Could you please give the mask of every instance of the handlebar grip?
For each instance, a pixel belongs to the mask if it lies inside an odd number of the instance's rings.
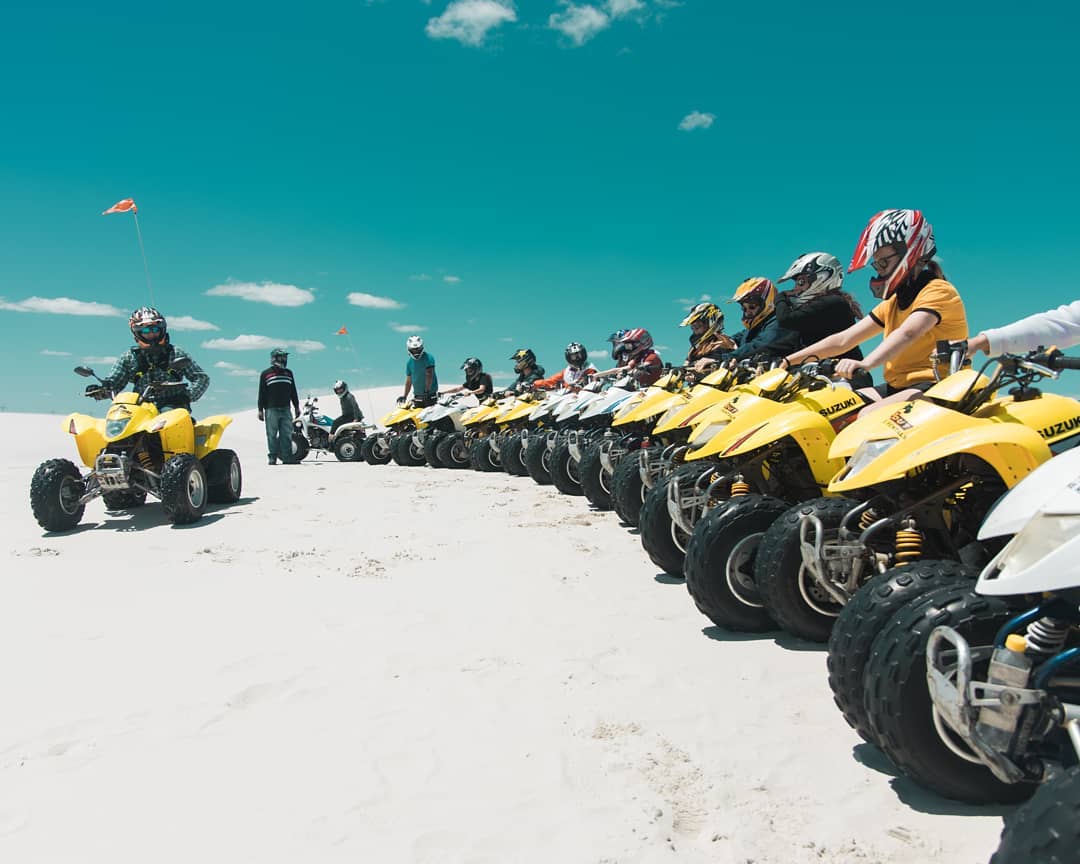
[[[1048,364],[1051,368],[1058,369],[1066,369],[1075,370],[1080,369],[1080,357],[1072,357],[1063,355],[1051,356]]]
[[[869,388],[874,386],[873,376],[867,370],[860,369],[853,374],[850,382],[853,389],[860,389]]]

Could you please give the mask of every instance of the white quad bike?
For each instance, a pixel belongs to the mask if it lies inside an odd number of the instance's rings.
[[[423,426],[414,433],[417,443],[422,447],[427,464],[434,468],[449,468],[462,469],[470,467],[468,442],[465,438],[462,418],[465,413],[479,405],[479,399],[468,390],[439,395],[435,403],[419,413],[418,419]]]
[[[361,449],[367,430],[372,427],[360,421],[342,424],[335,433],[331,435],[332,419],[321,412],[318,406],[318,398],[310,396],[304,401],[299,417],[294,421],[293,444],[293,458],[300,462],[312,451],[317,456],[333,452],[338,461],[349,462],[361,461]]]

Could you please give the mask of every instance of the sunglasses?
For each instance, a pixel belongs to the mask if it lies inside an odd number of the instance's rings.
[[[138,328],[138,333],[141,335],[156,335],[162,333],[162,328],[157,325],[149,325]]]
[[[889,262],[893,259],[900,257],[900,253],[893,252],[880,258],[871,258],[869,263],[879,274],[889,269]]]

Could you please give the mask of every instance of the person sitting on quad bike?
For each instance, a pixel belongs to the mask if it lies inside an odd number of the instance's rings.
[[[780,326],[799,333],[799,348],[812,345],[829,336],[846,329],[863,317],[862,309],[853,296],[842,290],[844,272],[839,260],[835,256],[822,252],[812,252],[797,257],[777,283],[794,280],[794,287],[777,295],[775,309],[776,319]],[[862,361],[863,355],[858,345],[839,356]]]
[[[444,389],[442,393],[450,393],[464,390],[469,392],[481,399],[491,395],[494,389],[491,375],[483,371],[482,361],[475,357],[468,357],[463,363],[461,368],[465,373],[465,382],[461,385],[457,385]]]
[[[406,345],[410,357],[406,364],[406,375],[403,395],[397,399],[398,404],[403,404],[408,398],[411,389],[414,393],[413,403],[417,407],[427,407],[435,403],[438,393],[438,381],[435,371],[435,358],[425,350],[423,339],[418,334],[408,337]]]
[[[777,291],[772,281],[763,277],[750,277],[737,287],[731,302],[739,303],[742,309],[742,321],[744,329],[733,336],[736,348],[710,353],[711,358],[722,360],[739,360],[759,356],[781,357],[798,346],[798,334],[780,325],[775,313]]]
[[[339,398],[341,415],[332,422],[330,433],[331,438],[336,433],[339,427],[347,423],[362,422],[363,416],[356,399],[349,389],[347,383],[343,380],[337,380],[333,386],[333,391]]]
[[[932,227],[920,211],[895,209],[880,212],[871,218],[861,236],[848,269],[849,273],[871,264],[877,274],[870,279],[870,290],[881,302],[865,317],[846,329],[786,356],[789,366],[809,360],[838,357],[884,330],[884,339],[864,360],[844,359],[837,362],[836,373],[849,379],[860,370],[869,371],[884,363],[884,383],[863,392],[872,399],[906,402],[935,384],[935,375],[930,357],[939,341],[957,342],[967,337],[967,320],[963,302],[954,286],[947,281],[939,264],[932,259],[937,252]]]
[[[86,395],[99,399],[112,399],[112,393],[120,392],[130,382],[134,391],[142,391],[149,382],[160,386],[151,390],[145,398],[155,404],[160,412],[180,408],[190,411],[191,403],[199,399],[209,388],[210,377],[188,354],[171,343],[165,318],[156,308],[144,306],[135,310],[129,318],[129,327],[136,344],[118,359],[108,376],[99,383],[86,387]],[[187,360],[185,364],[176,364],[180,360]],[[177,370],[174,365],[184,367]]]
[[[592,378],[605,378],[623,374],[628,361],[628,354],[629,346],[621,341],[629,329],[620,329],[613,332],[606,340],[612,344],[611,353],[612,360],[616,363],[615,368],[593,373]]]
[[[1032,315],[1005,326],[987,330],[968,340],[969,352],[982,351],[988,355],[1021,354],[1051,345],[1059,349],[1067,348],[1080,344],[1080,299],[1045,312]]]
[[[663,372],[663,362],[653,346],[653,340],[649,332],[643,328],[632,328],[624,333],[618,344],[625,346],[625,368],[629,371],[639,387],[644,388],[655,382]]]
[[[560,386],[572,389],[579,389],[586,383],[588,378],[597,372],[596,368],[588,361],[588,353],[584,345],[579,342],[572,342],[567,345],[564,354],[568,365],[553,376],[536,381],[534,385],[536,389],[554,389]]]
[[[542,366],[537,365],[536,357],[532,349],[524,348],[514,352],[509,359],[515,360],[514,369],[518,376],[508,389],[518,393],[522,393],[532,388],[536,382],[544,378],[545,371]]]
[[[693,307],[679,325],[683,327],[689,326],[691,330],[689,339],[690,348],[684,365],[703,371],[715,363],[714,355],[720,352],[733,350],[737,347],[735,341],[724,333],[724,314],[716,304],[709,302],[702,302]]]

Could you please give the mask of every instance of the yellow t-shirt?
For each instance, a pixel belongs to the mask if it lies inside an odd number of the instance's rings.
[[[920,290],[906,309],[900,309],[898,295],[894,295],[876,306],[869,315],[884,328],[885,338],[901,327],[911,314],[917,311],[929,312],[938,318],[938,323],[925,334],[910,344],[904,352],[885,363],[884,378],[892,388],[901,389],[917,383],[935,380],[930,358],[939,340],[957,341],[968,337],[968,329],[964,305],[954,286],[942,279],[932,279]]]

